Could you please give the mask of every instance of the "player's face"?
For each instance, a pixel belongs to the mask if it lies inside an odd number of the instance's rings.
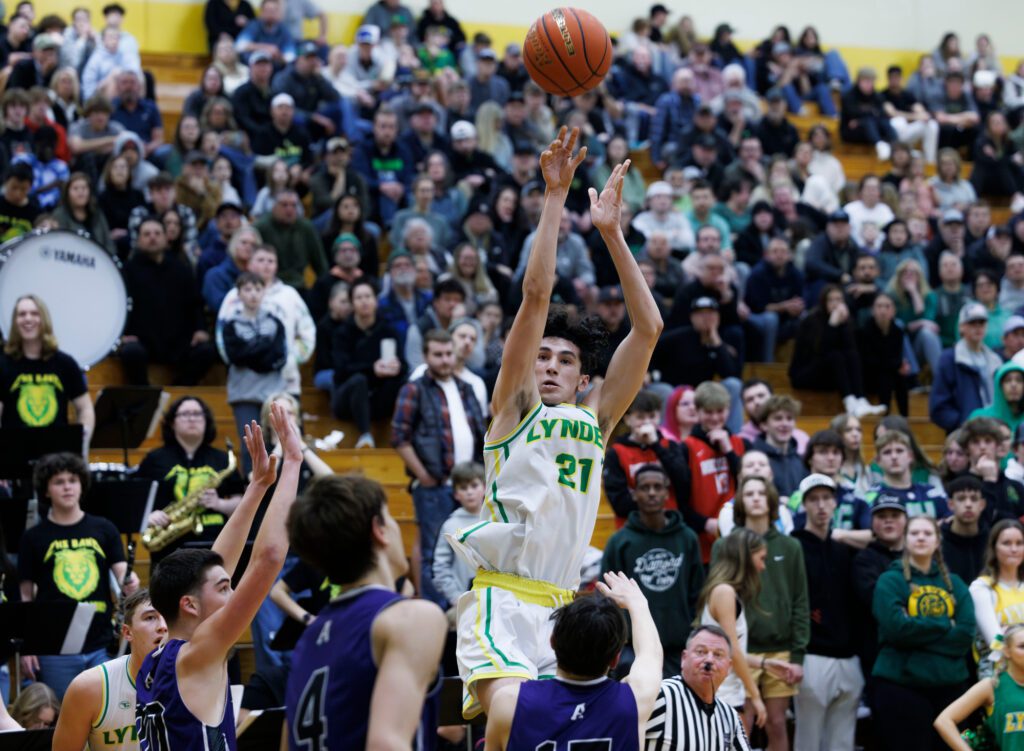
[[[687,684],[695,689],[708,688],[715,691],[728,674],[732,663],[729,652],[729,645],[726,640],[709,632],[701,632],[694,637],[684,651],[682,657],[682,673]]]
[[[835,511],[836,503],[833,491],[824,487],[812,488],[809,493],[804,496],[803,503],[809,521],[818,529],[827,529]]]
[[[403,576],[408,572],[408,562],[405,555],[402,537],[398,523],[391,514],[386,504],[382,509],[381,517],[374,523],[380,525],[380,531],[384,544],[383,554],[387,557],[391,575],[396,578]]]
[[[213,566],[208,570],[204,581],[196,598],[196,609],[200,622],[204,621],[223,607],[229,599],[233,591],[230,578],[223,566]]]
[[[556,337],[546,337],[542,339],[535,367],[535,375],[542,402],[549,406],[565,402],[575,404],[576,394],[585,389],[589,381],[589,376],[583,375],[581,371],[582,366],[579,347],[568,340]]]
[[[1008,660],[1019,669],[1024,669],[1024,631],[1018,629],[1007,641],[1004,647],[1005,653]]]
[[[142,653],[147,654],[163,642],[167,634],[167,625],[162,615],[148,601],[141,604],[134,612],[130,623],[123,626],[125,639],[136,649]]]

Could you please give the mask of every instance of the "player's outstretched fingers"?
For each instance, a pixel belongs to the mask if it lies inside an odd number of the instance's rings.
[[[586,146],[583,146],[578,153],[573,161],[573,169],[577,168],[587,157],[588,149]]]

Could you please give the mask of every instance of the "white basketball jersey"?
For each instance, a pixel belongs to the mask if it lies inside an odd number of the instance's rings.
[[[135,678],[128,673],[130,654],[106,662],[92,669],[101,672],[103,684],[102,702],[88,738],[88,748],[92,751],[138,751],[139,747],[136,726],[136,697]]]
[[[604,446],[596,416],[590,408],[563,403],[555,406],[536,405],[509,436],[485,444],[486,494],[479,522],[460,530],[448,539],[474,569],[482,568],[545,581],[566,589],[578,588],[582,561],[594,529],[600,499]]]

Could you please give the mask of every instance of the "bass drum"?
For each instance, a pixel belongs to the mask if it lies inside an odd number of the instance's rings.
[[[48,307],[60,349],[68,353],[84,368],[94,365],[110,354],[117,345],[125,325],[130,303],[117,259],[85,235],[67,230],[33,231],[0,246],[0,327],[5,339],[10,337],[13,310],[18,299],[27,294],[37,295]]]

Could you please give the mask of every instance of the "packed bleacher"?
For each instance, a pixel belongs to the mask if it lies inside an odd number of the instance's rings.
[[[74,675],[107,659],[111,577],[128,585],[133,566],[142,584],[171,549],[212,544],[238,506],[253,461],[242,441],[244,425],[261,423],[273,454],[284,451],[269,422],[271,402],[283,402],[306,439],[300,489],[315,477],[354,470],[381,482],[413,563],[406,589],[454,613],[474,574],[446,541],[478,516],[485,493],[483,446],[506,335],[519,307],[547,188],[537,158],[566,125],[587,149],[560,216],[552,303],[600,332],[589,385],[600,385],[631,325],[616,265],[590,215],[591,197],[627,158],[620,228],[665,321],[642,388],[614,435],[604,436],[603,495],[581,588],[609,569],[633,575],[650,601],[672,677],[693,624],[720,624],[732,638],[733,670],[718,691],[739,711],[756,748],[940,748],[933,721],[976,680],[1018,670],[1003,635],[1024,617],[1024,67],[1005,71],[987,34],[965,42],[949,32],[910,69],[851,69],[810,24],[797,35],[784,25],[741,52],[728,22],[706,30],[660,3],[626,29],[611,29],[616,61],[600,87],[572,99],[547,95],[527,74],[521,45],[470,32],[436,0],[419,15],[397,0],[374,2],[351,38],[338,45],[316,0],[208,0],[204,15],[209,57],[149,55],[126,28],[121,4],[62,15],[19,1],[0,29],[0,238],[13,256],[42,232],[99,246],[116,262],[131,306],[107,357],[83,362],[31,282],[0,293],[15,300],[0,366],[0,429],[81,425],[86,464],[49,459],[6,484],[2,589],[7,600],[105,601],[78,655],[20,656],[22,688],[10,714],[23,728],[52,726]],[[122,480],[155,483],[145,527],[168,528],[167,506],[201,494],[201,523],[129,561],[111,521],[87,514],[88,534],[103,539],[99,583],[59,582],[54,543],[82,508],[59,505],[53,477],[77,477],[84,507]],[[232,683],[246,683],[245,711],[280,706],[290,653],[274,636],[307,622],[326,601],[317,571],[291,561],[242,642]],[[162,387],[161,416],[139,446],[89,448],[104,387]],[[447,749],[482,737],[480,728],[444,727],[430,745]],[[89,289],[66,292],[90,316]],[[742,552],[730,532],[756,531]],[[945,715],[945,738],[967,719]],[[969,739],[992,736],[974,717]],[[615,677],[629,674],[628,646]],[[228,465],[231,440],[240,470]]]

